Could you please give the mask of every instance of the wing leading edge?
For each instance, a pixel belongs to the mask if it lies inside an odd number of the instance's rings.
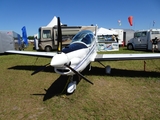
[[[24,51],[18,51],[11,50],[4,52],[6,53],[13,54],[17,54],[29,56],[35,56],[40,57],[51,58],[57,53],[55,52],[38,52]]]
[[[160,59],[160,54],[158,53],[153,53],[151,54],[98,54],[95,59],[95,61],[115,61],[130,60],[140,60],[155,59]]]

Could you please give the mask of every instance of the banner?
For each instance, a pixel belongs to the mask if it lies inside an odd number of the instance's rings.
[[[98,43],[98,51],[119,51],[119,44],[117,43]]]
[[[27,36],[26,27],[25,26],[21,29],[22,31],[22,37],[25,45],[28,46],[28,41]]]

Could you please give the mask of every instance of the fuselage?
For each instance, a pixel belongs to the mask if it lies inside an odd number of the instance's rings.
[[[79,72],[82,72],[88,65],[92,60],[93,62],[95,57],[97,54],[97,52],[96,47],[97,49],[96,39],[93,33],[94,32],[92,32],[88,30],[83,30],[75,35],[72,40],[71,44],[67,46],[63,49],[62,48],[62,53],[58,54],[57,54],[53,57],[51,62],[51,66],[53,66],[56,73],[63,75],[74,75],[75,73],[68,68],[63,65],[66,64],[67,64],[75,70]]]

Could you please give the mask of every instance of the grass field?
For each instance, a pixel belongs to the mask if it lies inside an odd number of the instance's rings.
[[[111,75],[106,75],[103,66],[98,63],[94,62],[92,64],[92,70],[84,75],[95,84],[93,85],[89,84],[83,80],[80,81],[75,92],[71,95],[64,94],[65,89],[64,89],[67,83],[67,77],[63,76],[60,76],[54,72],[53,68],[49,67],[35,75],[31,76],[32,72],[42,66],[50,62],[50,59],[40,58],[36,61],[36,57],[23,56],[19,55],[1,55],[0,58],[0,120],[69,120],[77,120],[81,119],[92,120],[123,120],[127,119],[136,120],[160,120],[160,60],[146,60],[146,71],[144,71],[144,61],[140,60],[136,61],[131,61],[103,62],[103,64],[112,66],[112,71]],[[113,53],[141,53],[144,51],[131,51],[121,48],[120,51],[114,52],[107,52],[108,54]],[[29,50],[33,49],[31,45],[28,49]]]

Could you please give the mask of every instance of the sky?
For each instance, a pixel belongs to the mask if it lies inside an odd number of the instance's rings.
[[[61,22],[70,26],[85,26],[93,24],[99,27],[110,28],[129,29],[138,30],[154,28],[160,28],[160,0],[0,0],[0,30],[11,30],[16,32],[22,34],[21,28],[26,25],[27,35],[32,36],[38,32],[38,28],[42,26],[46,26],[53,18],[55,16],[60,17]],[[133,26],[130,26],[128,19],[129,16],[133,16]],[[118,20],[122,21],[121,22],[121,26],[119,25]],[[155,21],[154,27],[153,25],[153,21]]]

